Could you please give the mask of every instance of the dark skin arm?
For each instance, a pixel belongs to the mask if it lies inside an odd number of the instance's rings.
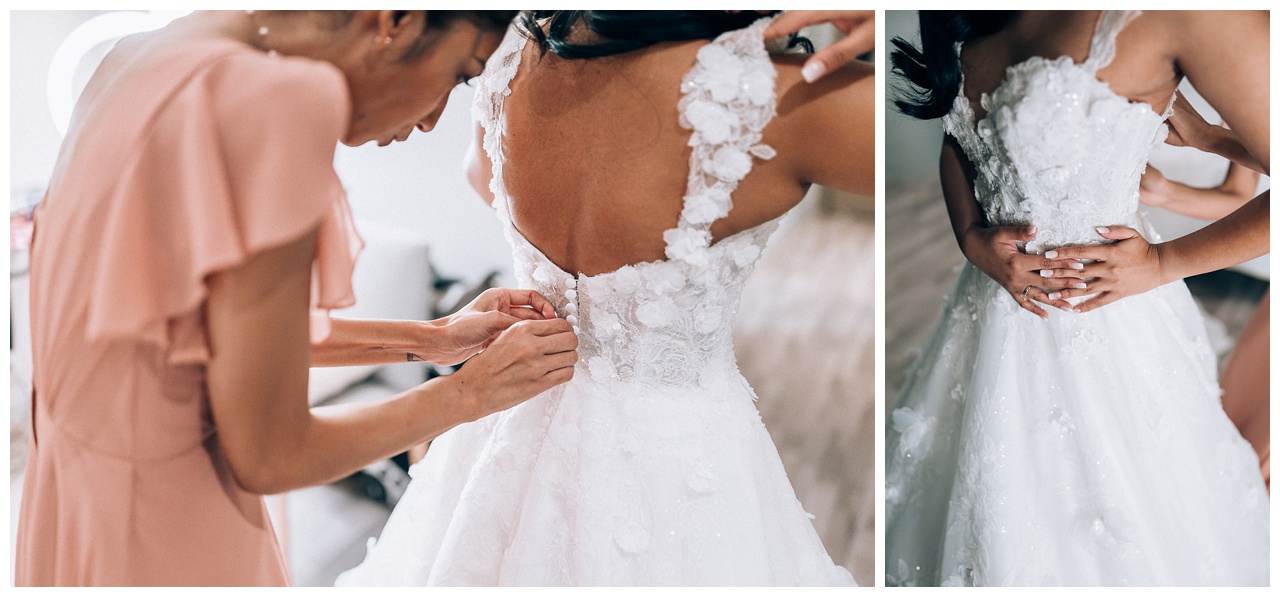
[[[1071,305],[1059,297],[1053,297],[1050,293],[1061,292],[1061,287],[1043,288],[1047,281],[1038,274],[1044,268],[1071,268],[1069,260],[1052,260],[1042,256],[1025,254],[1017,247],[1017,242],[1031,240],[1036,234],[1033,226],[988,226],[973,190],[974,170],[958,143],[951,136],[945,136],[940,159],[940,175],[944,197],[956,240],[966,258],[1010,293],[1021,307],[1044,319],[1048,313],[1035,302],[1070,310]],[[1057,286],[1083,282],[1079,280],[1062,279],[1054,282]]]
[[[875,88],[874,65],[855,61],[835,70],[814,83],[794,85],[778,98],[779,120],[784,119],[791,134],[784,135],[776,148],[780,159],[789,159],[798,179],[805,183],[814,183],[864,196],[872,196],[875,191]]]

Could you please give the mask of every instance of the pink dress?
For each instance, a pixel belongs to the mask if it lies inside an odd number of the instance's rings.
[[[210,415],[204,367],[210,356],[203,317],[207,275],[242,264],[255,253],[295,240],[318,225],[319,235],[312,279],[313,341],[328,333],[326,310],[353,304],[350,276],[361,243],[353,228],[343,189],[332,167],[334,148],[348,121],[349,102],[344,76],[330,64],[305,59],[268,57],[245,45],[226,40],[197,40],[156,53],[112,51],[85,91],[60,154],[44,203],[37,209],[31,266],[31,318],[35,366],[30,447],[17,537],[16,585],[287,585],[289,575],[262,497],[241,489],[231,475]]]

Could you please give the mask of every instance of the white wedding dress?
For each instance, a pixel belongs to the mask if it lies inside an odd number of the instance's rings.
[[[1200,313],[1181,280],[1082,315],[1050,309],[1048,322],[1021,309],[1005,289],[967,263],[945,303],[939,324],[908,376],[886,431],[886,580],[894,585],[1268,585],[1269,503],[1255,455],[1221,410],[1214,358]],[[1103,242],[1093,227],[1119,225],[1147,231],[1137,212],[1139,180],[1151,148],[1166,138],[1166,116],[1116,94],[1095,75],[1114,58],[1116,34],[1136,15],[1110,11],[1101,17],[1086,61],[1034,58],[1007,68],[1005,80],[981,102],[989,115],[978,122],[962,90],[944,121],[945,131],[957,140],[976,171],[975,193],[991,225],[1037,225],[1040,231],[1025,251],[1038,254],[1059,246]]]
[[[546,296],[579,331],[580,357],[573,380],[514,408],[454,429],[439,438],[412,471],[413,480],[363,564],[337,579],[343,585],[852,585],[850,573],[832,562],[789,483],[776,450],[753,403],[755,395],[737,369],[731,340],[734,317],[745,280],[777,224],[777,219],[710,245],[709,224],[730,211],[730,193],[751,167],[753,155],[766,160],[774,150],[759,144],[761,131],[775,114],[774,70],[760,37],[766,22],[728,33],[703,48],[682,86],[681,124],[692,130],[689,186],[678,228],[665,232],[668,260],[630,265],[607,274],[575,277],[554,265],[519,233],[511,223],[508,195],[502,183],[504,118],[503,104],[526,40],[512,31],[494,54],[478,87],[474,114],[485,129],[484,149],[492,160],[494,205],[514,252],[517,282]]]

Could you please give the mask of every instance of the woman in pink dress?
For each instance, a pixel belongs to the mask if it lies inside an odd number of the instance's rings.
[[[261,496],[333,480],[433,437],[453,426],[507,408],[571,377],[577,339],[545,299],[528,291],[492,290],[456,315],[432,322],[328,320],[327,310],[353,304],[350,276],[361,242],[352,227],[346,200],[331,163],[335,144],[389,143],[435,125],[453,85],[478,75],[514,13],[476,11],[198,12],[157,31],[126,38],[104,59],[80,100],[35,225],[31,270],[34,371],[31,438],[17,542],[17,585],[285,585],[290,579]],[[309,409],[306,398],[308,366],[427,360],[452,364],[474,356],[458,374],[431,381],[385,402],[354,407]]]

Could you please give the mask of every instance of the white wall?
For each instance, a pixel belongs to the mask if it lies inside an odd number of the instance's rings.
[[[76,27],[104,11],[10,11],[10,86],[10,180],[12,188],[43,187],[50,177],[60,142],[60,138],[52,120],[46,98],[46,75],[56,49],[65,37]]]
[[[899,36],[919,46],[918,18],[916,11],[890,11],[885,11],[885,28],[886,42],[881,72],[886,77],[885,176],[886,185],[936,174],[943,134],[940,119],[923,121],[901,114],[892,103],[895,87],[902,84],[902,79],[890,73],[888,58],[893,48],[887,41]]]

